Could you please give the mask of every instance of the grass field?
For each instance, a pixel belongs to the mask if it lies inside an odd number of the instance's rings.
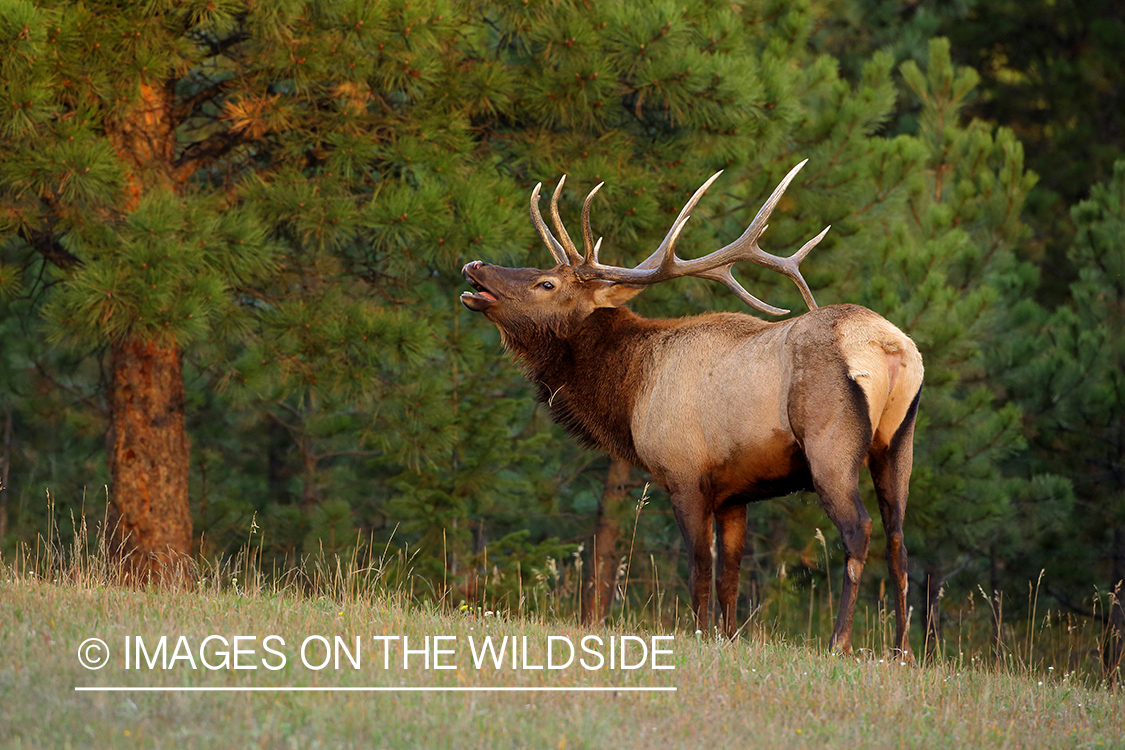
[[[978,748],[1125,747],[1125,701],[1121,693],[1090,686],[1055,671],[903,666],[881,654],[859,658],[827,655],[805,647],[743,639],[733,643],[685,633],[631,633],[638,636],[675,635],[674,641],[659,642],[658,663],[675,669],[653,670],[651,659],[638,669],[515,669],[489,662],[477,670],[468,642],[489,635],[527,637],[530,664],[542,664],[548,636],[567,636],[576,647],[591,632],[604,640],[629,633],[614,629],[586,631],[540,618],[505,619],[472,610],[444,612],[393,593],[314,596],[283,588],[246,589],[204,581],[182,591],[142,591],[114,588],[81,576],[53,581],[0,565],[0,745],[13,748],[96,747],[192,748],[543,747],[856,747]],[[674,687],[676,692],[348,692],[355,687],[617,687]],[[77,687],[333,687],[333,692],[76,692]],[[427,636],[445,636],[439,661],[456,669],[425,669],[420,652],[402,669],[400,641],[374,640],[373,636],[407,636],[413,649]],[[317,635],[350,645],[360,636],[359,670],[343,654],[340,666],[313,669],[326,655],[322,642],[310,640],[304,665],[299,654],[302,641]],[[93,672],[78,664],[79,645],[93,636],[104,640],[111,651],[106,666]],[[139,635],[156,666],[125,667],[125,637],[134,649]],[[222,651],[233,651],[234,636],[254,636],[240,641],[239,665],[258,669],[223,668]],[[178,657],[164,670],[154,646],[167,635],[165,658]],[[229,647],[214,639],[199,653],[204,638],[222,635]],[[384,667],[384,644],[390,644],[390,669]],[[626,659],[640,661],[636,640]]]

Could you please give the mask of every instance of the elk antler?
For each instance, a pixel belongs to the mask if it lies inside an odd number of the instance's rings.
[[[683,276],[693,276],[720,281],[745,302],[759,311],[774,315],[787,314],[789,310],[775,307],[758,299],[746,291],[730,273],[734,263],[745,260],[786,275],[797,285],[810,310],[818,309],[808,285],[799,272],[799,264],[827,233],[828,226],[790,257],[783,258],[764,252],[758,245],[758,241],[767,228],[766,222],[792,180],[806,163],[807,159],[794,167],[778,185],[743,234],[734,242],[701,258],[684,260],[675,256],[675,244],[693,209],[706,191],[722,172],[716,173],[699,188],[683,208],[659,247],[652,255],[632,269],[603,265],[597,260],[601,239],[594,243],[589,220],[589,212],[592,198],[604,183],[598,184],[586,198],[582,212],[582,231],[585,255],[580,255],[563,226],[558,211],[558,199],[565,177],[561,178],[554,192],[551,203],[552,221],[562,241],[557,240],[546,227],[538,208],[541,183],[533,190],[531,200],[531,218],[543,240],[559,264],[572,266],[579,277],[585,279],[598,279],[622,283],[645,285]]]

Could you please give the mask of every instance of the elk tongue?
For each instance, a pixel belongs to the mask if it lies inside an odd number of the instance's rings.
[[[469,309],[476,312],[483,312],[492,306],[497,300],[495,296],[487,291],[482,290],[476,293],[466,291],[461,294],[460,298],[463,304]]]

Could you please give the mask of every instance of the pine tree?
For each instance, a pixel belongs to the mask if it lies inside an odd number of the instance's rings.
[[[821,303],[860,302],[893,320],[919,341],[928,362],[910,517],[912,553],[941,578],[997,543],[1013,491],[995,468],[1019,446],[1018,410],[996,405],[981,350],[1006,328],[997,304],[1026,285],[1012,248],[1024,237],[1018,214],[1030,183],[1012,134],[963,120],[960,109],[976,81],[937,43],[926,69],[902,69],[922,116],[917,136],[886,137],[899,95],[890,55],[875,55],[856,82],[841,80],[835,60],[809,51],[815,18],[810,4],[619,3],[590,6],[561,3],[219,3],[189,11],[171,3],[119,9],[108,4],[38,6],[6,0],[3,66],[10,106],[0,114],[1,290],[34,287],[56,337],[88,353],[108,349],[114,502],[126,520],[136,570],[189,549],[189,480],[196,489],[196,521],[219,553],[259,511],[278,525],[271,542],[283,556],[342,549],[354,533],[397,538],[419,551],[416,572],[469,598],[511,590],[522,577],[540,575],[585,536],[608,462],[577,449],[546,422],[514,367],[502,364],[496,331],[460,310],[460,266],[471,259],[544,266],[549,259],[525,217],[530,187],[569,175],[562,212],[576,218],[587,189],[604,180],[592,217],[608,261],[629,265],[650,254],[693,189],[717,169],[727,170],[678,243],[684,256],[703,254],[737,236],[780,177],[804,157],[811,160],[774,216],[765,242],[778,253],[832,224],[807,273]],[[711,281],[685,280],[646,291],[635,307],[655,316],[740,308],[737,300]],[[744,283],[776,304],[803,310],[795,289],[761,270],[740,270]],[[782,505],[796,548],[825,520],[813,504]],[[655,515],[638,540],[666,546],[678,537],[668,518]],[[160,525],[133,518],[145,495]],[[47,263],[55,268],[49,288],[30,280]],[[168,433],[157,441],[137,431],[156,424]],[[132,471],[138,460],[162,471]]]
[[[1064,297],[1077,272],[1065,260],[1074,230],[1068,210],[1086,195],[1090,182],[1107,179],[1121,150],[1123,72],[1116,58],[1125,38],[1125,12],[1120,3],[1059,0],[1020,2],[965,0],[953,3],[922,0],[901,6],[865,0],[827,0],[817,44],[840,60],[845,70],[855,73],[876,49],[890,49],[898,60],[925,61],[927,39],[938,36],[950,38],[953,60],[976,69],[982,78],[969,107],[970,115],[1010,128],[1025,146],[1028,167],[1041,177],[1029,195],[1024,220],[1036,229],[1020,252],[1040,264],[1044,272],[1036,295],[1055,307]],[[909,106],[897,112],[898,128],[909,133],[916,114]]]
[[[1109,596],[1101,604],[1100,615],[1108,625],[1102,653],[1107,678],[1115,681],[1120,667],[1125,625],[1125,483],[1125,281],[1125,161],[1118,161],[1111,180],[1092,186],[1089,198],[1073,207],[1072,216],[1077,232],[1069,256],[1080,276],[1071,286],[1072,302],[1045,316],[1031,317],[1026,334],[1012,346],[1012,358],[1025,364],[1012,389],[1036,420],[1033,441],[1038,468],[1065,476],[1074,486],[1074,504],[1051,510],[1053,522],[1041,536],[1041,547],[1066,558],[1068,565],[1050,571],[1052,592],[1063,604],[1084,614],[1095,614],[1085,603],[1096,587]]]
[[[1034,274],[1015,252],[1028,233],[1019,216],[1035,177],[1025,171],[1021,145],[1010,131],[975,120],[965,122],[961,113],[978,80],[973,70],[952,66],[948,41],[934,40],[925,72],[910,60],[900,69],[909,92],[920,101],[919,133],[902,147],[914,174],[904,175],[908,196],[900,214],[888,223],[889,232],[876,245],[874,275],[860,295],[903,321],[922,349],[927,369],[919,429],[915,441],[915,471],[911,485],[911,522],[914,558],[924,570],[923,617],[928,648],[940,645],[940,600],[944,585],[965,569],[991,563],[1013,522],[1012,497],[1034,492],[1003,472],[1004,462],[1024,447],[1018,406],[1000,401],[985,352],[1012,327],[1007,307],[1026,293]],[[1041,490],[1055,492],[1054,484]]]
[[[362,3],[307,7],[221,3],[195,8],[171,2],[124,6],[108,3],[34,5],[13,0],[2,9],[6,106],[0,128],[5,165],[0,179],[5,243],[28,267],[32,252],[54,264],[58,281],[44,310],[59,339],[86,348],[108,348],[109,465],[113,478],[110,531],[128,572],[144,578],[191,551],[183,353],[188,347],[232,345],[245,340],[255,319],[288,335],[274,337],[291,362],[302,356],[300,335],[325,321],[300,315],[301,302],[276,293],[289,255],[330,284],[333,270],[323,271],[325,247],[357,235],[325,230],[370,202],[373,187],[353,154],[369,152],[394,123],[367,111],[366,75],[408,80],[421,71],[370,51],[409,32],[410,15],[380,16]],[[397,342],[385,351],[418,349],[426,334],[399,312],[384,316],[345,308],[334,312],[352,322],[352,329],[330,326],[330,334],[371,332],[369,350],[349,361],[357,369],[391,338]],[[358,217],[376,223],[388,201]],[[347,351],[331,353],[335,361],[349,360]],[[368,179],[364,190],[347,189]]]

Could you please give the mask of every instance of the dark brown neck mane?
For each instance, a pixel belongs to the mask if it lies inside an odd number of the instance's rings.
[[[553,419],[589,447],[600,449],[642,467],[635,450],[630,428],[630,421],[637,392],[643,382],[645,362],[643,351],[651,336],[662,328],[661,322],[642,318],[626,308],[604,308],[595,311],[574,330],[565,336],[537,331],[533,338],[525,339],[516,332],[508,331],[505,337],[508,347],[521,363],[528,379],[537,385],[537,400],[547,405]]]

